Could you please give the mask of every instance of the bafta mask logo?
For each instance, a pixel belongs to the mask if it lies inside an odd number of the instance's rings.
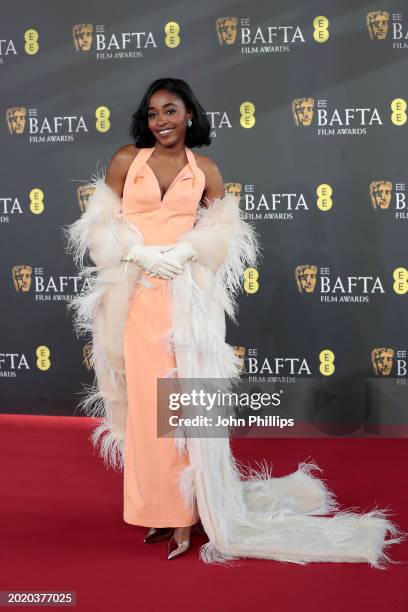
[[[77,199],[78,203],[81,213],[85,211],[88,204],[90,198],[93,194],[95,190],[95,187],[91,185],[86,185],[84,186],[79,186],[77,189]]]
[[[17,292],[29,292],[31,285],[32,271],[32,267],[28,265],[18,265],[12,267],[12,276],[14,287]]]
[[[240,183],[225,183],[224,185],[226,193],[230,193],[234,195],[235,195],[239,204],[241,202],[241,198],[242,186]]]
[[[232,45],[235,43],[236,39],[238,20],[236,17],[221,17],[216,20],[216,29],[218,40],[221,45]]]
[[[372,11],[367,14],[366,18],[366,22],[370,39],[373,40],[383,40],[387,37],[389,22],[389,13],[386,11]]]
[[[93,35],[93,29],[94,29],[92,24],[75,24],[72,30],[74,46],[77,51],[89,51],[91,47]]]
[[[377,377],[378,376],[389,376],[391,372],[393,364],[394,350],[390,348],[374,348],[371,353],[371,358],[373,369]]]
[[[392,194],[392,181],[374,181],[370,183],[370,196],[372,205],[374,209],[388,209],[390,205]]]
[[[295,267],[295,277],[298,290],[301,293],[305,292],[308,293],[312,293],[315,289],[317,277],[317,266],[313,265],[300,265]]]
[[[26,108],[22,107],[13,107],[6,110],[6,120],[9,132],[9,133],[14,134],[20,134],[24,133],[25,126],[26,122]]]
[[[244,360],[246,351],[245,347],[241,346],[235,346],[233,347],[234,351],[234,354],[238,357],[241,364],[241,366],[240,370],[242,371],[244,367]]]
[[[93,367],[93,353],[92,342],[89,342],[83,346],[83,362],[87,370],[90,371]]]
[[[292,102],[292,112],[295,124],[297,125],[310,126],[313,120],[314,102],[314,98],[295,98]]]

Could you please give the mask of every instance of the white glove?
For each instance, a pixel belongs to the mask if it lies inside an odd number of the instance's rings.
[[[175,262],[166,262],[164,253],[167,251],[172,249],[174,245],[164,245],[160,246],[146,245],[134,245],[122,260],[127,261],[133,261],[139,265],[148,273],[166,279],[170,279],[183,270],[182,265]]]
[[[196,251],[191,242],[181,242],[173,245],[172,249],[165,252],[163,256],[164,257],[164,261],[170,264],[178,266],[183,266],[190,259],[195,261],[198,257]]]

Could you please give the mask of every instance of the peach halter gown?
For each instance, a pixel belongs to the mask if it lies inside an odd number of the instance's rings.
[[[124,499],[123,518],[126,523],[149,527],[180,527],[194,525],[199,519],[197,505],[192,509],[185,506],[177,481],[180,470],[189,464],[188,455],[180,453],[175,447],[173,438],[157,438],[157,378],[163,377],[166,371],[177,366],[175,356],[167,351],[161,340],[171,327],[171,297],[169,284],[173,281],[148,276],[144,274],[153,288],[138,285],[131,302],[124,333],[124,350],[128,397],[128,409],[124,463]],[[162,198],[159,184],[153,169],[146,163],[155,148],[141,148],[129,168],[123,191],[123,215],[141,231],[146,245],[153,244],[160,245],[176,242],[181,233],[192,228],[195,222],[197,209],[205,186],[205,175],[196,164],[195,157],[191,149],[185,147],[188,162],[175,177]]]

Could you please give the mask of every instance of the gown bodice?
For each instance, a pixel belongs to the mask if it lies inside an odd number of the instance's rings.
[[[173,180],[162,198],[159,184],[155,172],[146,162],[154,151],[154,147],[142,148],[131,163],[125,180],[122,203],[123,207],[122,212],[129,221],[135,224],[142,234],[146,245],[151,244],[169,244],[175,242],[181,234],[193,227],[196,219],[197,211],[205,186],[205,176],[202,170],[197,166],[194,154],[191,149],[185,146],[188,161]]]

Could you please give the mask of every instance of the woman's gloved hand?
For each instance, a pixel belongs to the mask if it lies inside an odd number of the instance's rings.
[[[164,258],[167,263],[172,264],[178,266],[183,266],[190,259],[194,261],[197,260],[197,255],[196,251],[193,246],[191,242],[182,242],[172,245],[174,247],[164,253]]]
[[[139,265],[149,274],[153,276],[158,276],[164,279],[171,279],[183,270],[183,266],[176,261],[166,261],[165,257],[165,253],[170,250],[175,246],[171,244],[169,245],[161,245],[157,246],[153,245],[134,245],[122,260],[125,261],[133,261]]]

